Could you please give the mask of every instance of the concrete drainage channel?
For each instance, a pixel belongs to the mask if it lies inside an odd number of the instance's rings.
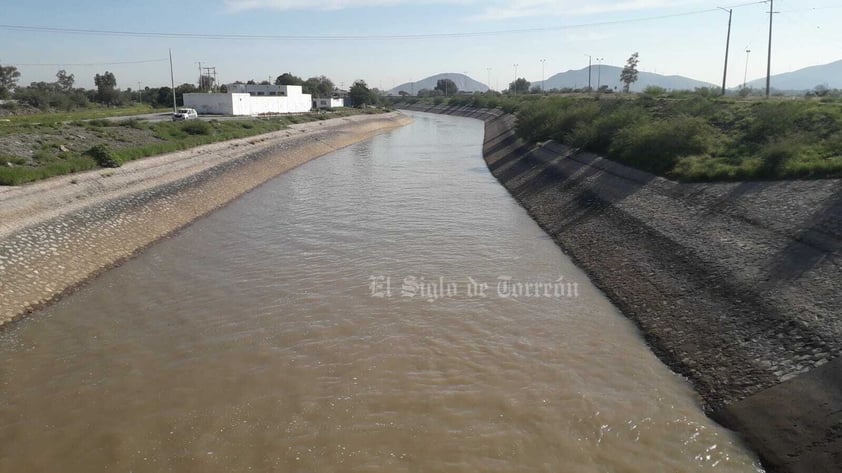
[[[670,368],[692,380],[711,418],[741,433],[771,472],[842,472],[842,358],[842,257],[842,180],[686,184],[674,182],[551,142],[532,147],[515,136],[515,118],[501,111],[459,107],[410,105],[408,110],[477,118],[485,122],[484,158],[494,175],[626,315],[637,323],[653,350]]]

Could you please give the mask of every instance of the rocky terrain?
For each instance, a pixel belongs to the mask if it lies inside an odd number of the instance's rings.
[[[534,147],[519,140],[514,133],[515,118],[498,110],[413,106],[414,110],[473,117],[486,121],[484,156],[494,175],[626,315],[637,323],[653,351],[673,370],[687,377],[696,387],[708,412],[726,425],[739,430],[762,457],[771,471],[841,471],[842,457],[842,322],[842,180],[782,181],[680,184],[551,141]]]

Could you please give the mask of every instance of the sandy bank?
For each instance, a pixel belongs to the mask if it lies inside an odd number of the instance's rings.
[[[0,187],[0,326],[42,307],[102,271],[124,260],[159,239],[166,236],[272,178],[312,159],[409,123],[410,119],[398,113],[380,115],[362,115],[296,125],[275,133],[218,143],[129,163],[118,169],[99,170],[59,177],[21,187]]]
[[[477,118],[485,121],[484,157],[493,174],[607,295],[630,318],[637,323],[654,352],[675,371],[691,379],[712,417],[741,432],[761,455],[771,471],[842,471],[842,320],[842,180],[685,184],[677,183],[551,142],[535,147],[520,141],[514,133],[515,118],[498,110],[416,106],[409,109]]]

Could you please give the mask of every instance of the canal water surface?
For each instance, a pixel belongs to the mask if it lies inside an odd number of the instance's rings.
[[[316,160],[271,181],[0,335],[0,472],[442,472],[758,472],[756,460],[731,433],[705,418],[689,385],[656,360],[636,330],[549,239],[487,171],[481,156],[482,122],[468,119],[413,113],[416,123]]]

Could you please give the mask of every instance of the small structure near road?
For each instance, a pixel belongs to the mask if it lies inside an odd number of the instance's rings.
[[[345,107],[345,103],[346,99],[337,97],[330,97],[326,98],[313,98],[313,108],[319,110],[328,110],[336,108]]]
[[[184,106],[195,109],[201,114],[208,114],[242,116],[253,116],[267,114],[277,114],[300,113],[311,111],[312,105],[311,94],[304,94],[301,86],[237,84],[229,84],[227,93],[192,93],[184,94]]]

